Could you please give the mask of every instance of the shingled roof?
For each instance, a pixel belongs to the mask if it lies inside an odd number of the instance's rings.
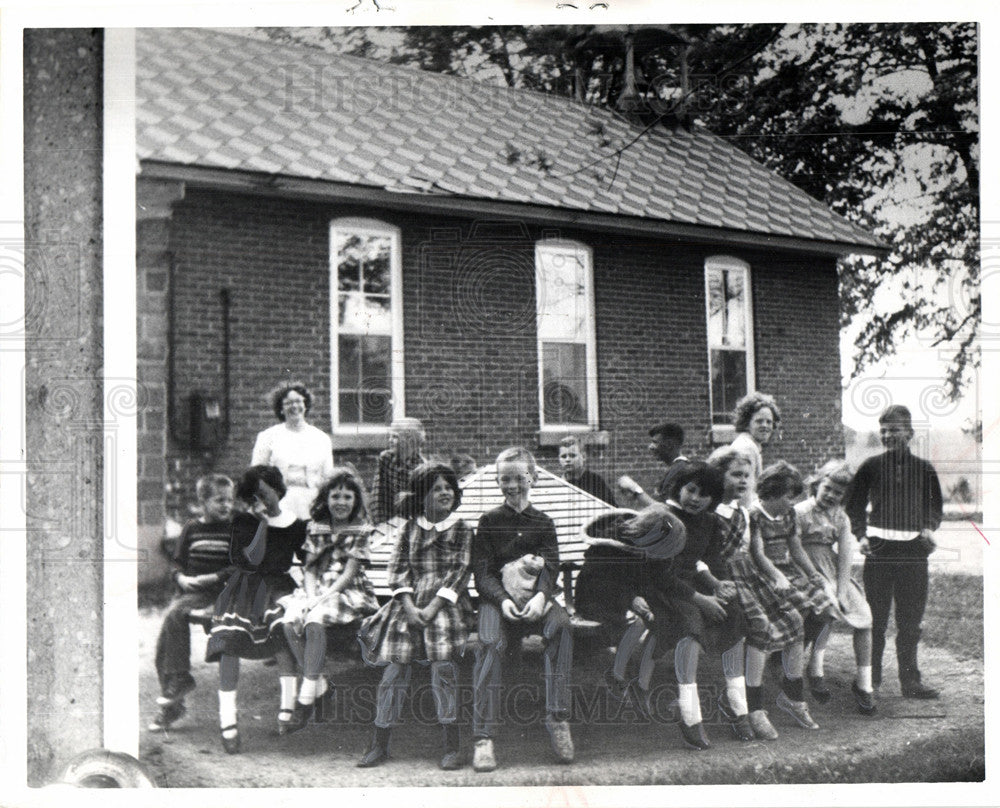
[[[637,138],[641,130],[608,110],[582,105],[566,98],[482,84],[456,77],[207,29],[149,29],[136,31],[137,146],[140,160],[211,169],[225,169],[370,187],[391,193],[530,204],[565,210],[871,248],[879,248],[881,242],[704,128],[670,130],[660,125]],[[635,139],[617,158],[613,153]]]

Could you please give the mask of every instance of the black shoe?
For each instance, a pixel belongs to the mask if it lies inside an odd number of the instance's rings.
[[[384,762],[389,758],[388,747],[390,732],[390,728],[384,728],[376,727],[370,745],[356,765],[361,768],[367,768],[377,766]]]
[[[872,715],[877,712],[877,708],[874,702],[872,693],[861,690],[856,681],[852,683],[852,692],[859,712],[864,715]]]
[[[901,692],[904,697],[923,700],[929,700],[938,699],[940,694],[939,690],[926,685],[919,681],[901,683]]]
[[[607,669],[604,674],[605,685],[611,699],[616,703],[624,703],[629,693],[629,682],[616,677],[612,669]]]
[[[237,730],[236,724],[221,728],[220,732],[223,748],[227,754],[235,754],[239,753],[241,748],[240,739],[238,732],[233,737],[226,737],[224,733],[230,730]]]
[[[313,711],[313,704],[307,705],[302,704],[296,700],[295,707],[291,710],[280,710],[278,716],[278,730],[279,736],[286,736],[302,729],[305,727]]]
[[[440,763],[441,770],[456,770],[462,767],[464,763],[460,750],[460,733],[457,724],[453,723],[443,725],[443,733],[444,753]]]
[[[828,703],[832,697],[832,693],[826,684],[824,676],[814,676],[809,673],[808,678],[810,691],[817,703],[822,704]]]
[[[720,714],[731,726],[733,733],[737,740],[744,741],[753,741],[755,737],[747,714],[737,716],[729,703],[725,690],[720,693],[718,701]]]
[[[685,725],[682,720],[679,725],[683,741],[688,747],[698,751],[703,751],[709,749],[711,745],[705,732],[703,724],[700,722],[691,726]]]
[[[156,715],[149,725],[151,731],[165,730],[186,714],[186,708],[184,702],[179,700],[172,700],[162,703]]]
[[[317,697],[314,703],[313,720],[316,723],[326,723],[333,720],[335,716],[334,702],[335,692],[333,685],[328,682],[327,687],[323,694]]]

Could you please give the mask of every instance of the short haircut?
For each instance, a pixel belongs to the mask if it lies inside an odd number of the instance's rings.
[[[567,447],[576,446],[579,450],[581,454],[586,454],[586,448],[579,438],[574,435],[567,435],[560,440],[559,445],[560,447]]]
[[[745,452],[739,448],[728,445],[720,447],[713,451],[707,460],[708,464],[720,470],[721,473],[725,474],[734,462],[739,462],[747,465],[753,468],[753,462],[750,456]]]
[[[400,499],[401,512],[409,518],[422,513],[425,499],[439,477],[445,480],[453,492],[455,497],[452,510],[456,509],[461,503],[462,495],[455,472],[450,465],[437,462],[421,463],[411,471],[407,493]]]
[[[457,474],[462,476],[476,472],[478,468],[475,458],[471,455],[466,453],[455,453],[451,455],[449,464],[454,469]]]
[[[786,494],[793,496],[797,496],[802,493],[804,487],[801,474],[795,467],[783,460],[781,460],[764,468],[759,477],[756,484],[756,491],[759,498],[764,499],[779,497]]]
[[[252,504],[254,499],[258,492],[260,482],[264,482],[278,494],[279,498],[283,498],[287,492],[287,489],[280,471],[276,466],[258,465],[251,467],[244,472],[236,488],[236,497],[247,504]]]
[[[661,436],[675,441],[679,444],[683,444],[685,435],[683,428],[679,424],[672,422],[666,422],[650,428],[648,434],[652,437]]]
[[[419,419],[410,417],[405,417],[392,420],[390,424],[390,431],[398,433],[401,432],[417,432],[422,438],[426,438],[426,432],[422,423]]]
[[[531,452],[525,448],[521,447],[509,447],[499,453],[496,459],[496,465],[498,468],[501,463],[512,462],[525,462],[528,466],[532,474],[535,474],[537,469],[535,458]]]
[[[701,495],[710,497],[714,506],[722,500],[724,493],[724,486],[723,473],[719,468],[704,461],[694,460],[687,461],[678,473],[672,485],[670,495],[673,499],[677,500],[683,487],[691,483],[697,484]]]
[[[355,494],[355,504],[347,520],[352,522],[360,518],[366,519],[368,514],[367,507],[367,494],[361,481],[352,469],[344,467],[338,467],[333,470],[333,474],[320,488],[310,507],[310,519],[319,522],[329,522],[332,515],[329,510],[328,501],[330,491],[343,486]]]
[[[845,488],[849,486],[853,479],[854,474],[849,464],[844,459],[831,459],[822,465],[809,479],[808,486],[811,494],[815,495],[821,482],[825,480]]]
[[[887,422],[903,422],[912,428],[912,416],[910,411],[905,405],[891,405],[883,411],[879,418],[879,423],[883,424]]]
[[[274,388],[269,395],[272,408],[279,421],[284,422],[285,420],[282,403],[288,393],[294,391],[300,394],[304,400],[304,407],[306,415],[310,411],[312,404],[312,396],[307,387],[300,382],[291,382]]]
[[[780,410],[774,397],[770,395],[755,391],[743,397],[737,402],[734,414],[734,424],[737,432],[744,432],[748,430],[751,419],[760,409],[769,408],[773,414],[775,426],[782,420]]]
[[[226,489],[230,490],[234,489],[234,483],[229,477],[222,474],[214,473],[216,474],[208,474],[198,478],[195,488],[197,498],[199,502],[204,502]]]

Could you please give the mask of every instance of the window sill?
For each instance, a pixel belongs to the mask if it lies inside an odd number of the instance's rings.
[[[389,428],[368,431],[342,430],[331,435],[334,451],[341,450],[382,450],[388,448],[389,440]]]
[[[609,445],[610,439],[609,432],[605,430],[595,430],[589,426],[566,426],[562,427],[546,427],[536,432],[539,447],[553,447],[558,446],[561,440],[569,434],[579,438],[580,442],[585,446],[605,447]]]

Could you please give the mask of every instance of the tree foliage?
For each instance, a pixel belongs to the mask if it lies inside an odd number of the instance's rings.
[[[886,257],[853,257],[840,262],[842,324],[856,323],[855,374],[889,354],[905,339],[917,334],[948,355],[947,389],[957,396],[979,366],[979,237],[978,31],[974,24],[901,23],[833,25],[692,25],[671,27],[688,45],[669,44],[669,37],[647,37],[645,46],[635,51],[637,80],[647,106],[638,116],[644,125],[699,123],[740,148],[840,214],[877,234],[889,248]],[[625,34],[636,36],[641,26],[615,30],[606,26],[478,27],[374,29],[324,29],[313,44],[477,80],[577,97],[585,102],[618,109],[625,84]],[[301,34],[280,30],[274,36],[301,38]],[[599,153],[597,140],[580,148]]]

